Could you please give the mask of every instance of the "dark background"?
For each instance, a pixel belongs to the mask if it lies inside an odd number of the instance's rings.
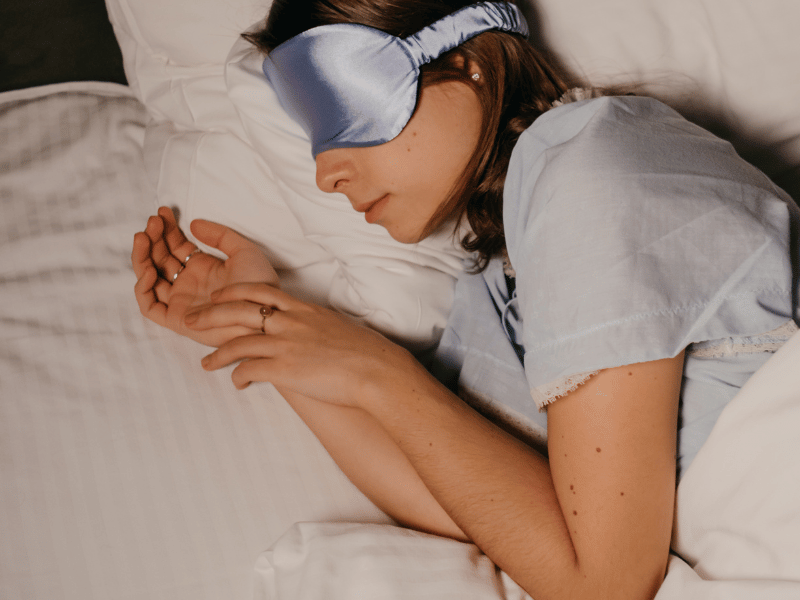
[[[121,55],[107,13],[104,0],[1,0],[0,5],[0,92],[67,81],[106,81],[126,84]]]

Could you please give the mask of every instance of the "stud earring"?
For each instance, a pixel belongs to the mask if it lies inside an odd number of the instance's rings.
[[[476,81],[477,81],[480,79],[480,75],[479,73],[475,73],[471,75],[471,78]]]

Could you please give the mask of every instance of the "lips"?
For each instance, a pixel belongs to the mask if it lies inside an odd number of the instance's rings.
[[[382,210],[385,205],[388,198],[388,193],[376,200],[369,203],[354,208],[359,212],[365,213],[365,218],[368,223],[375,223],[378,219]]]

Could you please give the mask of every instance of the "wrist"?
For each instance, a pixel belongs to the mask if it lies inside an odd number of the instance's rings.
[[[393,351],[389,352],[367,368],[365,377],[361,380],[356,401],[358,406],[382,422],[391,417],[396,416],[408,406],[425,398],[433,396],[440,384],[408,350],[396,345]]]

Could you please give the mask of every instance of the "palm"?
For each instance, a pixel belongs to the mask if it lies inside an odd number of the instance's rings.
[[[261,252],[256,248],[252,251],[242,251],[224,261],[205,253],[195,255],[172,285],[167,303],[168,307],[167,313],[168,327],[173,330],[196,339],[200,332],[191,331],[185,328],[183,321],[187,313],[210,303],[210,296],[212,292],[234,283],[255,282],[277,282],[277,276],[274,270]],[[197,340],[207,344],[209,340]]]
[[[159,217],[151,218],[144,233],[135,236],[132,257],[134,269],[139,279],[136,290],[137,299],[143,314],[160,325],[207,345],[218,346],[234,337],[253,332],[241,326],[199,331],[194,331],[185,327],[184,318],[190,312],[210,303],[210,293],[234,283],[259,282],[278,285],[278,276],[258,246],[225,227],[207,222],[195,222],[193,229],[200,240],[225,252],[229,258],[223,260],[206,253],[195,253],[182,269],[186,256],[191,255],[195,247],[178,228],[171,211],[161,208]],[[178,278],[171,277],[180,270]]]

